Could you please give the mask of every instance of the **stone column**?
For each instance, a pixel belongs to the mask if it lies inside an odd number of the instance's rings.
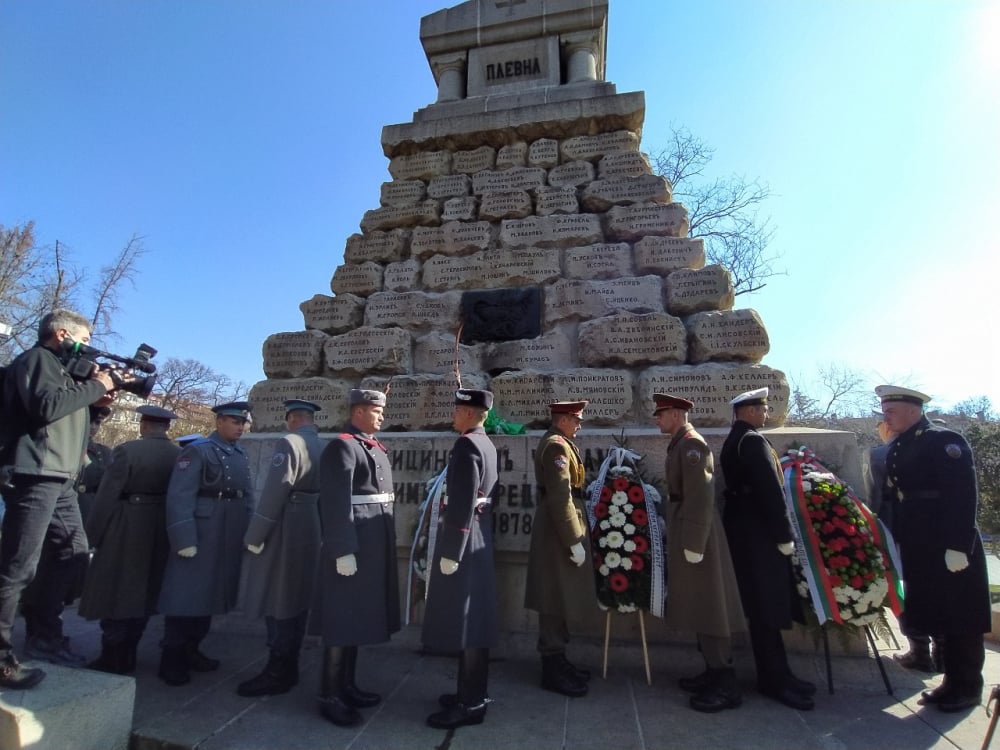
[[[560,37],[566,69],[566,83],[574,83],[598,80],[598,59],[601,53],[599,36],[593,31],[565,33]]]
[[[430,60],[433,73],[438,85],[437,103],[462,100],[466,95],[466,52],[436,56]]]

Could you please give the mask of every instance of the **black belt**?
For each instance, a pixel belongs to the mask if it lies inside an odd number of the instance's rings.
[[[133,494],[124,494],[120,496],[120,500],[135,505],[159,505],[165,502],[165,494],[153,494],[135,493]]]
[[[201,492],[198,493],[198,497],[216,500],[223,500],[242,499],[247,493],[242,490],[235,490],[226,492],[222,491],[212,494]]]

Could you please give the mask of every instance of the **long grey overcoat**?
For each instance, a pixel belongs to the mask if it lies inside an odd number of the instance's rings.
[[[235,606],[238,595],[244,536],[247,528],[252,499],[251,478],[246,454],[238,445],[226,442],[216,431],[207,438],[196,441],[182,449],[172,472],[167,492],[166,507],[167,531],[170,547],[158,609],[166,616],[207,616],[226,613]],[[177,550],[197,546],[197,555],[191,558],[179,557]]]
[[[674,629],[719,637],[729,637],[732,633],[746,631],[746,626],[729,549],[715,503],[713,455],[702,436],[686,423],[670,440],[666,462],[666,477],[669,491],[667,537],[669,587],[666,612],[667,624]],[[684,554],[684,549],[705,556],[699,563],[689,563]]]
[[[168,552],[164,504],[171,473],[180,449],[165,435],[154,435],[127,442],[115,448],[108,466],[95,493],[93,505],[85,523],[85,529],[91,545],[95,549],[86,578],[79,613],[88,619],[114,619],[147,617],[155,613]]]
[[[323,447],[315,424],[306,424],[281,439],[276,447],[257,505],[244,538],[245,545],[265,545],[261,554],[244,553],[244,612],[251,617],[269,616],[286,620],[307,610],[312,606],[321,540],[318,504],[319,492],[319,462]]]
[[[498,635],[496,589],[492,527],[492,498],[498,479],[496,449],[481,426],[465,432],[457,439],[448,462],[446,480],[448,503],[440,517],[434,557],[430,569],[428,596],[423,625],[423,643],[429,648],[446,651],[470,648],[489,648],[496,645]],[[447,576],[441,573],[439,563],[442,557],[459,563],[457,571]]]

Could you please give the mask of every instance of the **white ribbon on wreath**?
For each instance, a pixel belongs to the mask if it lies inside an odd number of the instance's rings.
[[[413,572],[407,578],[406,602],[411,602],[413,579],[415,575],[425,581],[424,592],[424,599],[426,600],[431,577],[430,570],[433,560],[438,525],[443,496],[444,503],[448,502],[444,493],[447,466],[439,474],[434,477],[430,484],[427,497],[420,506],[418,512],[418,523],[411,546],[409,561],[409,570]],[[426,521],[427,527],[427,568],[422,574],[417,565],[417,548]],[[405,625],[410,623],[410,607],[407,606]]]

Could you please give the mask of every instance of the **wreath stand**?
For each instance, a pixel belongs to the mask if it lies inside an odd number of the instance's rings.
[[[871,647],[885,687],[888,695],[893,696],[894,694],[892,686],[884,666],[881,655],[876,643],[875,637],[869,625],[864,625],[863,630],[867,640],[867,644]],[[828,692],[832,695],[834,691],[832,668],[827,623],[824,623],[821,628],[824,650]]]
[[[637,611],[639,621],[642,647],[647,685],[652,685],[647,641],[644,623],[643,611],[640,607]],[[612,611],[609,609],[606,613],[606,620],[603,653],[603,660],[602,679],[607,679],[607,673],[608,655],[611,625]]]

